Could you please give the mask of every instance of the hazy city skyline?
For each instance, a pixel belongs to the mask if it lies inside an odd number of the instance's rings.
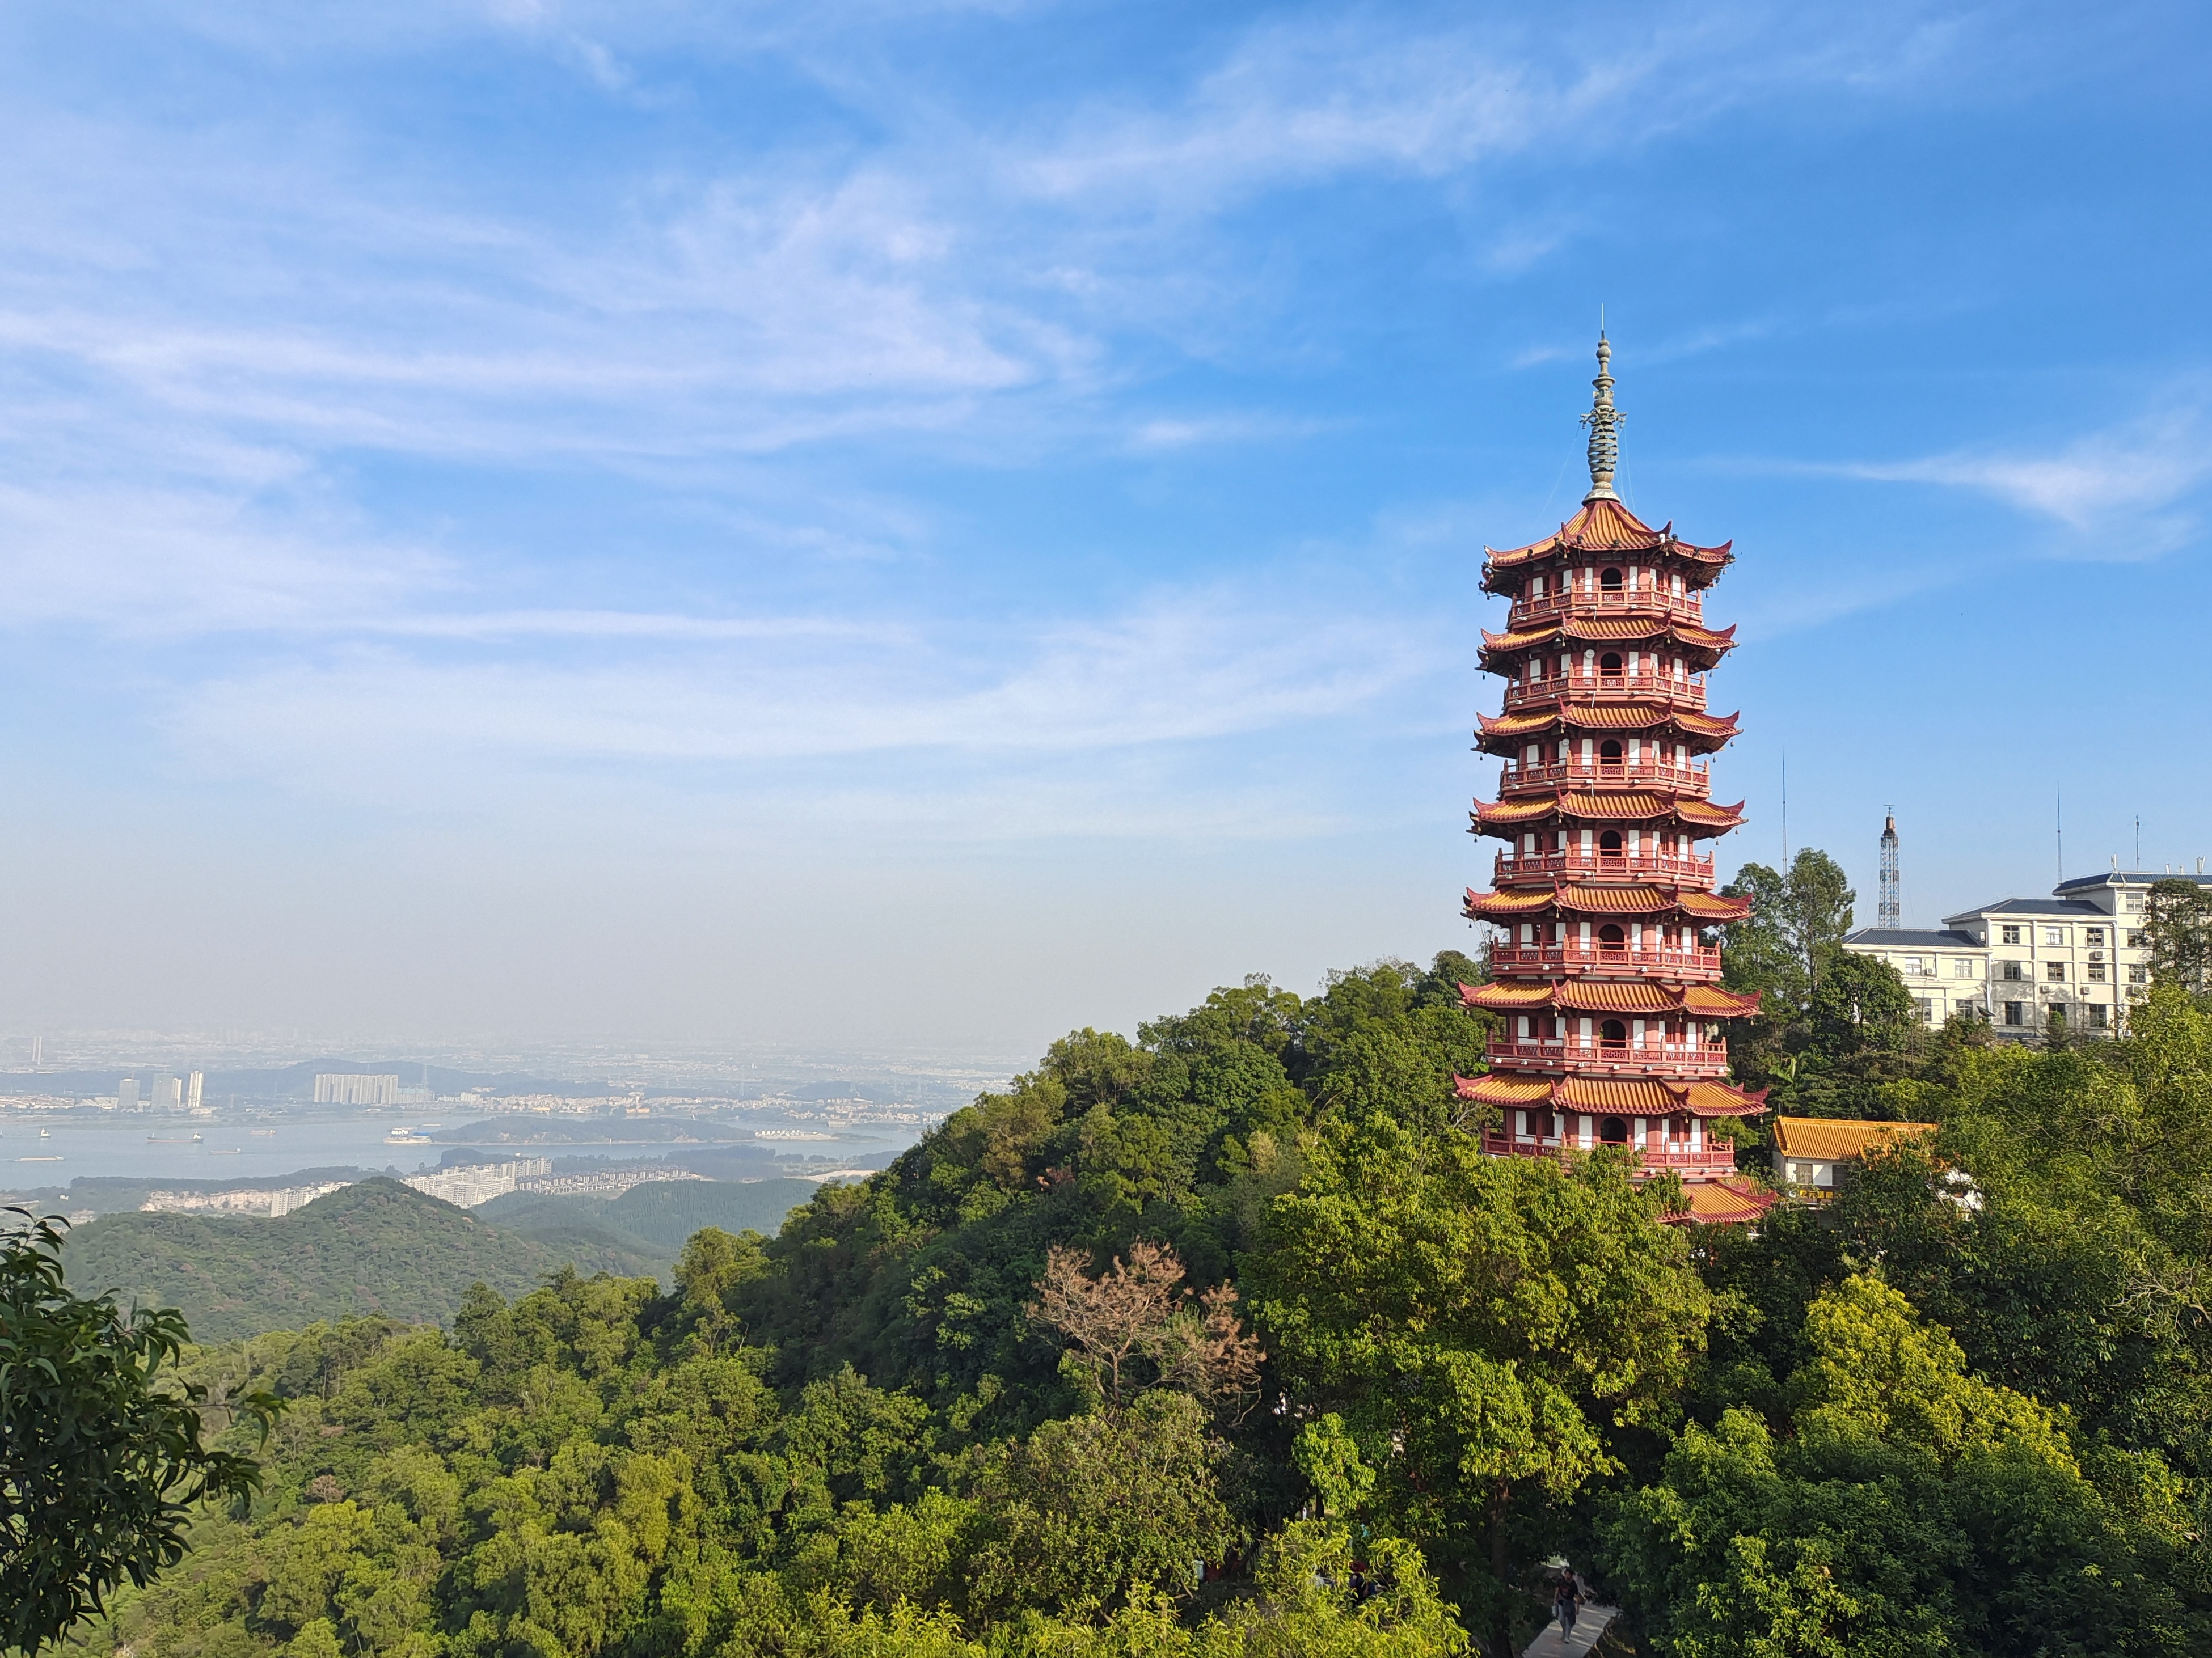
[[[463,1035],[1027,1053],[1073,1024],[1124,1029],[1256,971],[1309,992],[1328,968],[1474,944],[1457,895],[1488,872],[1465,811],[1497,776],[1466,735],[1496,687],[1474,671],[1481,547],[1531,541],[1573,510],[1599,307],[1610,323],[1632,504],[1740,555],[1718,592],[1741,642],[1712,683],[1751,734],[1716,759],[1714,792],[1752,819],[1717,847],[1723,872],[1780,857],[1784,759],[1790,840],[1842,858],[1875,920],[1876,836],[1896,806],[1907,925],[2055,883],[2062,795],[2068,875],[2212,854],[2212,771],[2201,758],[2206,425],[2201,11],[2176,5],[1638,8],[981,5],[308,7],[174,1],[116,12],[30,4],[2,25],[0,507],[11,902],[0,1031],[287,1029]]]

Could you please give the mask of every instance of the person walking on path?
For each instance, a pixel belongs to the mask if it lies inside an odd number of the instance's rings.
[[[1553,1611],[1559,1624],[1561,1642],[1563,1649],[1571,1638],[1576,1620],[1579,1600],[1578,1581],[1570,1567],[1563,1572],[1555,1590]]]

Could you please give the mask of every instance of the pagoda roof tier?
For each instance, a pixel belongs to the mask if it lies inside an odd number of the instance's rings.
[[[1737,714],[1718,716],[1660,703],[1588,704],[1563,701],[1553,707],[1496,716],[1478,715],[1481,738],[1510,742],[1563,729],[1613,732],[1648,731],[1662,728],[1709,746],[1697,751],[1708,752],[1738,736]]]
[[[1508,1072],[1492,1072],[1478,1078],[1453,1078],[1458,1096],[1471,1102],[1507,1108],[1534,1108],[1659,1116],[1681,1112],[1703,1118],[1747,1117],[1765,1112],[1766,1090],[1751,1093],[1723,1082],[1702,1079],[1685,1082],[1645,1078],[1543,1077]]]
[[[1695,798],[1663,796],[1642,791],[1595,792],[1561,789],[1553,796],[1475,803],[1473,833],[1510,838],[1522,829],[1551,823],[1679,823],[1699,839],[1727,833],[1743,823],[1742,801],[1731,808]]]
[[[1693,654],[1708,654],[1714,659],[1733,647],[1735,624],[1720,630],[1662,616],[1569,615],[1552,623],[1500,635],[1482,629],[1484,656],[1508,656],[1567,639],[1594,643],[1640,643],[1668,640]]]
[[[1754,1017],[1763,993],[1735,993],[1711,986],[1646,980],[1625,981],[1571,980],[1555,981],[1495,981],[1478,986],[1459,986],[1465,1006],[1507,1014],[1546,1011],[1607,1013],[1649,1016],[1678,1012],[1698,1018],[1732,1019]]]
[[[1760,1192],[1738,1178],[1686,1182],[1682,1192],[1685,1208],[1661,1215],[1662,1224],[1741,1224],[1757,1222],[1780,1201],[1776,1194]]]
[[[1524,918],[1551,911],[1584,914],[1645,915],[1680,913],[1704,923],[1735,922],[1749,917],[1751,901],[1747,897],[1728,897],[1692,889],[1662,889],[1653,886],[1588,886],[1564,883],[1486,893],[1468,890],[1464,913],[1473,919]]]
[[[1709,585],[1731,559],[1731,543],[1705,548],[1677,539],[1670,522],[1656,531],[1644,523],[1619,500],[1602,497],[1586,501],[1581,509],[1551,535],[1522,548],[1499,550],[1486,548],[1485,586],[1494,592],[1493,578],[1509,570],[1518,574],[1534,563],[1549,559],[1620,553],[1655,554],[1686,562],[1696,586]]]

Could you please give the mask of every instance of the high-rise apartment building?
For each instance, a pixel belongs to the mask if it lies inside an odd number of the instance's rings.
[[[395,1074],[318,1073],[314,1079],[313,1102],[362,1106],[384,1106],[398,1102],[400,1078]]]

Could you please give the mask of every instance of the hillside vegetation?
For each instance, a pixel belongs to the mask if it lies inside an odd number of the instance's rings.
[[[1622,1642],[1679,1658],[2196,1654],[2212,1641],[2212,1325],[2199,1310],[2212,1230],[2212,1016],[2175,986],[2159,987],[2125,1041],[2030,1051],[1962,1027],[1916,1061],[1913,1104],[1942,1127],[1936,1144],[1887,1157],[1822,1211],[1781,1211],[1755,1232],[1695,1234],[1662,1223],[1672,1193],[1632,1184],[1619,1151],[1559,1161],[1482,1158],[1449,1083],[1479,1062],[1486,1023],[1458,1003],[1476,963],[1448,955],[1426,971],[1382,963],[1303,999],[1255,979],[1125,1037],[1079,1030],[862,1185],[820,1191],[770,1240],[709,1229],[686,1243],[673,1284],[566,1273],[520,1297],[472,1289],[446,1333],[358,1320],[202,1351],[193,1374],[218,1397],[265,1386],[292,1399],[252,1515],[206,1518],[185,1563],[123,1604],[96,1643],[152,1658],[1152,1658],[1517,1653],[1542,1617],[1543,1560],[1565,1553],[1626,1609]]]
[[[653,1258],[616,1246],[565,1250],[489,1225],[470,1213],[379,1177],[347,1187],[276,1219],[189,1213],[125,1212],[102,1217],[70,1234],[62,1258],[70,1283],[82,1294],[115,1288],[128,1300],[179,1308],[200,1340],[222,1341],[319,1321],[379,1313],[407,1323],[450,1323],[470,1283],[480,1281],[509,1296],[524,1294],[571,1262],[586,1270],[653,1271]]]
[[[796,1178],[775,1178],[748,1181],[665,1181],[644,1182],[612,1199],[517,1193],[494,1199],[473,1212],[496,1226],[540,1237],[556,1228],[593,1228],[643,1256],[660,1256],[671,1266],[686,1238],[704,1227],[716,1227],[727,1231],[775,1233],[792,1210],[812,1199],[817,1183]]]

